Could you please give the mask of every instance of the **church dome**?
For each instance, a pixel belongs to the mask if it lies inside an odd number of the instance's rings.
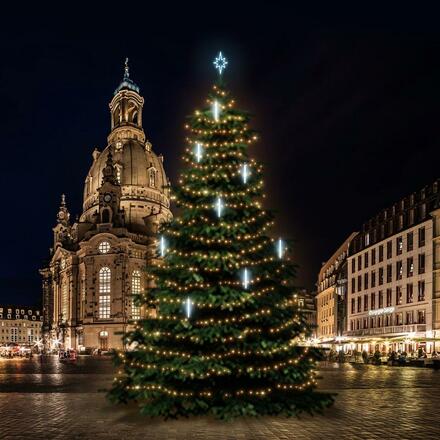
[[[169,195],[169,183],[163,167],[163,156],[157,155],[153,152],[151,143],[145,140],[145,134],[142,127],[142,109],[144,101],[136,89],[123,87],[118,90],[110,103],[111,117],[111,132],[108,138],[108,146],[100,153],[96,148],[93,154],[93,163],[88,173],[85,181],[83,211],[80,221],[91,222],[99,207],[99,190],[103,181],[103,173],[109,152],[111,151],[116,172],[117,181],[121,186],[121,199],[120,208],[124,210],[126,227],[132,232],[148,233],[148,222],[166,220],[171,217]],[[124,79],[128,78],[127,64]]]

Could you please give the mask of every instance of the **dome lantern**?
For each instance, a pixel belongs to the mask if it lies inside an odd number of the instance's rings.
[[[142,112],[144,100],[139,93],[139,88],[129,76],[128,57],[125,62],[124,73],[123,79],[115,91],[113,98],[110,104],[111,118],[111,132],[108,138],[109,143],[126,139],[137,139],[145,143],[145,134],[142,127]]]

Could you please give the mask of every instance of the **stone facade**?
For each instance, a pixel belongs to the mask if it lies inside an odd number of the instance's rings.
[[[317,317],[317,337],[322,342],[333,344],[337,342],[335,338],[339,338],[345,330],[347,291],[347,261],[349,246],[357,233],[352,233],[332,256],[322,266],[318,277],[316,301]]]
[[[359,350],[373,351],[377,349],[381,351],[399,350],[410,352],[422,347],[428,354],[440,350],[440,323],[439,319],[440,283],[439,273],[440,263],[440,223],[439,180],[434,183],[403,199],[363,225],[362,231],[352,243],[348,260],[349,267],[347,328],[345,333],[347,341]]]
[[[38,309],[31,307],[7,305],[6,306],[0,305],[0,347],[12,343],[28,346],[33,346],[40,343],[42,335],[43,316]]]
[[[133,299],[147,289],[147,269],[157,255],[157,231],[160,223],[171,219],[169,182],[164,172],[162,156],[158,156],[153,152],[151,143],[146,139],[142,124],[142,110],[144,102],[138,87],[131,79],[126,65],[123,80],[115,92],[110,104],[111,128],[106,147],[101,151],[93,150],[93,163],[85,179],[83,211],[77,222],[71,223],[70,214],[63,194],[57,218],[57,223],[53,230],[53,246],[48,263],[40,272],[42,276],[44,328],[45,343],[47,348],[94,348],[109,349],[122,347],[122,334],[147,311],[136,306]]]

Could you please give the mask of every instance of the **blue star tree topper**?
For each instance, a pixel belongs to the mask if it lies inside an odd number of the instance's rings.
[[[227,59],[223,56],[221,50],[218,55],[215,59],[213,63],[215,67],[218,71],[221,76],[223,70],[225,70],[228,63]]]

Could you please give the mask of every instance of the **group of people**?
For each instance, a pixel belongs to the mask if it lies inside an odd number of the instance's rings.
[[[361,352],[356,350],[349,350],[345,352],[342,350],[338,351],[338,352],[332,349],[327,353],[326,358],[327,361],[343,363],[350,360],[356,362],[361,360],[365,363],[381,364],[384,359],[389,363],[405,363],[409,358],[414,359],[424,359],[428,358],[428,355],[423,347],[420,347],[416,352],[412,352],[409,356],[407,352],[403,350],[389,350],[388,353],[385,351],[379,351],[377,348],[374,353],[369,353],[365,350]],[[435,351],[433,351],[430,356],[435,359],[440,357],[440,354]]]
[[[72,349],[67,349],[65,350],[59,350],[59,360],[68,360],[75,361],[77,358],[77,354],[76,350]]]

